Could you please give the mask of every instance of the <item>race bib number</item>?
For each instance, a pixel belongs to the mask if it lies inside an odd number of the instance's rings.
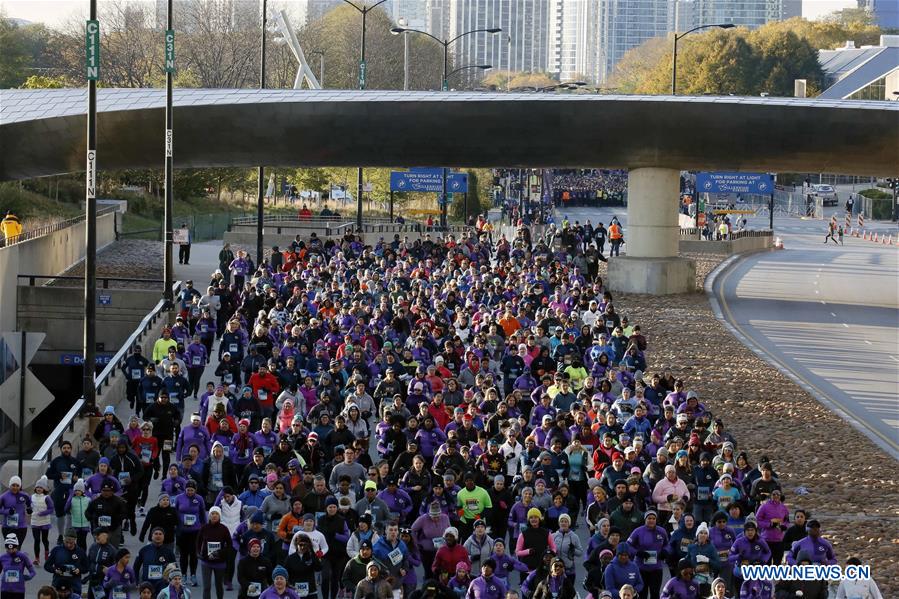
[[[207,556],[211,558],[218,557],[218,554],[221,549],[221,542],[209,541],[211,542],[207,542]]]
[[[11,570],[4,570],[3,575],[4,573],[4,581],[7,583],[19,583],[21,579],[20,578],[20,573],[18,570],[14,570],[10,569]]]
[[[190,527],[194,526],[197,522],[197,516],[193,514],[183,514],[182,519],[184,526]]]
[[[212,481],[213,485],[219,487],[219,488],[223,486],[223,477],[221,473],[213,473],[212,477]]]
[[[141,456],[142,462],[147,463],[151,462],[152,456],[152,450],[149,448],[141,448]]]
[[[309,583],[305,582],[297,582],[294,587],[296,592],[299,597],[305,597],[309,595]]]
[[[166,440],[164,441],[163,442],[163,450],[168,452],[173,450],[173,444],[171,440]]]
[[[142,376],[142,370],[140,369],[132,369],[131,374],[131,378],[134,380],[140,380]]]
[[[201,333],[208,333],[208,325],[206,324],[202,324],[201,323],[200,328]]]
[[[117,588],[113,591],[112,595],[112,599],[127,599],[127,593],[126,591],[119,588]]]
[[[112,526],[112,517],[107,515],[98,517],[98,523],[100,527],[107,527],[107,528]]]
[[[73,472],[60,472],[59,480],[61,484],[67,485],[72,484],[73,476]]]
[[[125,471],[118,473],[118,481],[122,484],[126,484],[127,482],[130,478],[130,472],[126,471]]]
[[[658,560],[656,551],[646,551],[647,556],[643,560],[644,565],[656,565]]]
[[[233,381],[233,375],[230,373],[225,373],[223,379],[223,381],[227,384],[231,384]]]
[[[435,550],[438,550],[442,547],[446,545],[446,540],[442,537],[437,537],[432,539],[433,547],[434,545]]]
[[[229,351],[232,355],[232,356],[236,354],[238,351],[238,344],[236,343],[232,343],[230,344],[229,345]]]
[[[480,504],[479,500],[475,499],[465,499],[465,509],[476,514],[479,510]]]
[[[262,389],[261,388],[258,392],[258,400],[263,401],[267,400],[268,394],[266,390]]]
[[[722,550],[717,552],[720,559],[725,560],[727,559],[729,554],[729,550]]]
[[[387,555],[390,560],[391,564],[395,566],[401,563],[403,559],[402,551],[398,548],[392,551]]]
[[[223,446],[223,454],[226,458],[230,457],[230,446]]]
[[[700,486],[697,489],[697,501],[707,501],[710,497],[710,487]]]
[[[155,400],[155,394],[152,392],[148,392],[146,393],[145,394],[145,399],[146,403],[150,404],[154,402]]]
[[[86,479],[93,475],[93,471],[89,468],[83,468],[81,472],[81,478]]]
[[[271,454],[273,450],[272,447],[263,445],[262,447],[264,455],[267,457]]]
[[[192,365],[195,366],[200,366],[201,364],[201,357],[199,356],[192,356]]]
[[[148,568],[148,576],[150,580],[158,580],[162,579],[163,573],[163,566],[159,565],[150,565]]]
[[[732,498],[729,496],[722,496],[719,500],[719,506],[722,508],[727,508],[732,501]]]
[[[246,595],[249,597],[256,597],[260,596],[262,591],[261,587],[261,583],[255,582],[250,582],[247,588]]]

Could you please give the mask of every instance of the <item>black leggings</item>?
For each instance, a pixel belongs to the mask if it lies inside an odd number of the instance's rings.
[[[41,541],[43,541],[45,552],[49,552],[49,529],[32,528],[32,534],[34,542],[34,558],[38,560],[40,553],[40,549]]]
[[[143,474],[140,485],[140,490],[138,496],[138,503],[141,507],[145,507],[148,496],[150,483],[153,477],[154,469],[153,464],[148,465],[143,465]]]
[[[196,546],[198,531],[182,532],[177,535],[177,545],[179,552],[179,560],[181,572],[186,576],[189,572],[196,576],[198,560]]]

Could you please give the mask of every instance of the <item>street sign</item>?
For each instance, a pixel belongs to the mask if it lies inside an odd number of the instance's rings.
[[[390,191],[411,192],[443,192],[443,182],[442,169],[421,169],[407,172],[403,171],[392,171],[390,179]],[[468,191],[468,173],[450,173],[447,179],[447,191],[457,193],[463,193]]]
[[[112,299],[111,295],[107,295],[101,294],[98,297],[98,304],[103,305],[107,306],[112,304],[111,299]]]
[[[86,20],[86,78],[89,80],[98,80],[100,76],[99,70],[100,56],[100,29],[98,20]]]
[[[165,72],[170,73],[175,73],[175,43],[174,45],[175,34],[174,30],[165,30]]]
[[[367,193],[371,193],[373,190],[373,184],[370,182],[364,182],[363,185],[363,192]]]
[[[59,357],[61,365],[74,366],[79,366],[83,365],[84,359],[82,354],[61,354]],[[110,363],[113,356],[109,354],[103,355],[95,354],[95,364],[104,366]]]
[[[448,191],[456,193],[463,193],[468,191],[468,177],[467,173],[451,173],[448,178],[447,183],[447,187]]]
[[[20,369],[25,368],[25,395],[23,423],[26,427],[39,414],[50,405],[54,399],[52,394],[35,376],[27,367],[31,361],[45,337],[45,333],[26,333],[26,352],[22,357],[21,332],[4,332],[0,338],[0,355],[6,364],[12,363],[16,368],[7,371],[5,379],[0,386],[0,408],[18,427],[20,410],[21,374]]]
[[[767,195],[773,193],[774,187],[771,175],[766,173],[713,172],[699,172],[696,179],[696,190],[701,193],[730,193]]]
[[[365,89],[366,73],[366,62],[362,59],[359,66],[359,85],[360,89]]]

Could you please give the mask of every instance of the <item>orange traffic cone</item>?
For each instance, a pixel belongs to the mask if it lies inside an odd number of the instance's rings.
[[[877,243],[878,241],[878,233],[875,233],[873,239],[874,243]]]
[[[868,233],[869,232],[865,231],[863,236],[863,240],[867,240],[868,238]]]

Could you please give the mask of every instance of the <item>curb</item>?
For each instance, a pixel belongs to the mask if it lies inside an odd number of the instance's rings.
[[[814,399],[837,416],[849,424],[892,458],[899,461],[899,455],[894,448],[887,445],[863,423],[852,415],[847,409],[814,386],[804,380],[760,347],[757,343],[742,332],[724,316],[715,288],[718,278],[741,260],[756,252],[733,255],[721,263],[706,277],[703,287],[716,318],[730,333],[757,356],[800,387]]]

